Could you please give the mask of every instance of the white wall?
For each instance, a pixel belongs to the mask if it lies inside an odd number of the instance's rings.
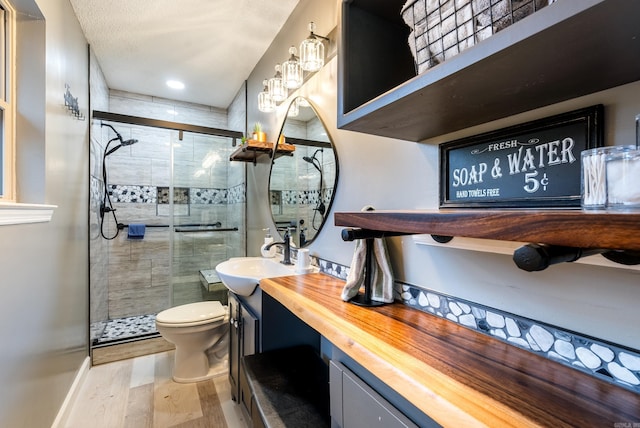
[[[88,137],[88,122],[76,120],[64,107],[65,84],[69,84],[84,116],[88,115],[88,62],[87,45],[79,25],[67,0],[38,0],[39,12],[33,0],[19,0],[18,7],[28,12],[21,16],[24,41],[32,47],[19,75],[27,74],[36,81],[18,88],[28,92],[26,98],[19,93],[21,121],[18,126],[18,178],[23,183],[18,188],[20,201],[58,205],[51,222],[0,227],[0,310],[2,322],[0,329],[0,427],[50,427],[81,365],[88,354],[88,241],[87,212],[89,148]]]
[[[411,237],[389,239],[389,246],[396,279],[497,308],[640,350],[640,336],[636,327],[640,322],[640,312],[636,309],[640,298],[639,272],[622,268],[599,267],[581,264],[566,264],[552,267],[543,272],[529,273],[517,269],[509,256],[446,248],[416,246]],[[634,117],[640,110],[640,82],[539,109],[435,138],[421,143],[401,141],[337,129],[337,62],[335,58],[298,92],[312,100],[329,130],[337,148],[340,165],[340,174],[336,197],[330,216],[339,211],[356,211],[368,203],[379,209],[436,209],[438,205],[438,144],[600,103],[605,104],[605,141],[607,145],[634,143]],[[320,35],[338,24],[339,1],[330,0],[301,3],[249,79],[249,123],[258,120],[268,124],[272,133],[282,122],[282,114],[267,116],[258,113],[254,103],[263,78],[270,76],[268,71],[281,57],[293,40],[301,40],[299,33],[309,20],[317,21]],[[266,165],[248,169],[255,179],[248,181],[249,201],[255,208],[249,212],[249,251],[255,253],[261,242],[261,229],[270,223],[266,191],[268,171]],[[323,230],[310,247],[312,254],[344,265],[350,264],[354,244],[342,242],[339,229],[330,217]]]

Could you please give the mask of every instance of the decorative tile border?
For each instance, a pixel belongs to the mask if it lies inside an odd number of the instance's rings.
[[[608,381],[640,393],[640,353],[553,326],[492,308],[410,285],[396,282],[395,290],[399,295],[401,301],[407,305],[449,320],[491,336],[513,345]]]
[[[411,285],[396,281],[394,288],[396,299],[409,306],[451,321],[552,360],[633,391],[640,394],[640,352],[543,323],[486,306]],[[348,276],[349,267],[318,258],[318,263],[321,272],[343,280]]]
[[[342,280],[346,280],[349,271],[349,267],[342,265],[326,260],[318,258],[318,264],[321,273],[324,273]]]
[[[203,188],[193,188],[191,194],[190,204],[226,204],[228,197],[228,189]]]
[[[211,188],[192,188],[178,187],[174,188],[174,204],[218,204],[222,205],[227,204],[242,203],[246,202],[246,187],[244,183],[227,189]],[[169,187],[154,186],[109,184],[108,188],[108,192],[114,203],[134,203],[169,204]]]
[[[123,185],[114,184],[110,184],[107,188],[110,196],[113,202],[136,203],[148,203],[153,204],[157,203],[158,197],[158,189],[154,186]]]
[[[281,203],[285,205],[317,205],[320,195],[319,190],[279,190],[270,192],[278,192],[280,196],[278,198],[282,202],[272,201],[276,204]],[[322,188],[322,197],[323,203],[328,204],[330,201],[334,190],[330,188]]]

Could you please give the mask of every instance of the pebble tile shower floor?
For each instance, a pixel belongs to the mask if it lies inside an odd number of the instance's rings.
[[[157,333],[155,322],[156,314],[149,314],[116,319],[107,321],[104,325],[104,329],[100,335],[94,339],[94,344],[101,344],[109,342],[122,340],[136,337],[153,335]]]

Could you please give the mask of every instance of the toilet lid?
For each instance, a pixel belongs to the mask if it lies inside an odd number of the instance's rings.
[[[163,311],[157,314],[156,321],[166,324],[184,324],[203,323],[219,321],[225,318],[226,312],[222,304],[218,301],[204,301],[177,306]]]

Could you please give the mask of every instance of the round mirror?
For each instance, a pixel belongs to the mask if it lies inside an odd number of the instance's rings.
[[[289,228],[294,244],[300,248],[310,244],[324,225],[332,204],[338,177],[338,165],[336,152],[327,129],[308,100],[298,96],[292,101],[282,127],[275,149],[269,182],[269,193],[272,216],[280,236],[284,236],[284,231]]]

